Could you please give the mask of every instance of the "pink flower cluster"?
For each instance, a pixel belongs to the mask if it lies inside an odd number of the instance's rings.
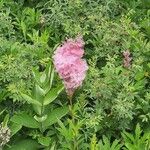
[[[85,60],[83,59],[82,59],[84,52],[84,48],[83,50],[84,45],[84,41],[83,41],[82,37],[78,37],[75,39],[69,39],[60,46],[58,47],[54,53],[53,60],[54,58],[54,65],[61,79],[62,79],[68,95],[71,96],[72,96],[75,90],[80,86],[81,86],[84,79],[86,75],[86,71],[88,70],[88,66]]]
[[[129,68],[130,67],[132,58],[130,57],[130,53],[127,49],[127,51],[124,51],[123,54],[124,58],[123,61],[123,65],[125,68]]]

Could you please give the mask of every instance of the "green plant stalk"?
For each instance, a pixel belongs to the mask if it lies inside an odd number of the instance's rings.
[[[70,115],[73,122],[74,122],[74,116],[73,109],[72,98],[73,97],[69,96],[69,104],[70,102],[69,107]]]
[[[41,111],[40,117],[43,117],[44,107],[43,103],[42,102]],[[44,130],[43,132],[43,122],[44,121],[40,122],[40,130],[43,135]]]
[[[72,97],[73,96],[69,96],[69,104],[70,102],[69,108],[71,119],[73,124],[75,124],[75,119],[73,110]],[[73,150],[78,150],[77,138],[76,137],[76,132],[73,133],[75,133],[75,137],[73,139]]]

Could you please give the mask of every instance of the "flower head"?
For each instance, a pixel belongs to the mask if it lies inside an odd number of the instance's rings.
[[[9,142],[10,138],[11,135],[10,130],[7,126],[3,127],[3,123],[1,123],[0,126],[0,147],[4,146],[5,144]]]
[[[132,58],[130,56],[130,52],[127,50],[123,52],[124,59],[123,60],[123,65],[125,68],[129,68],[130,67]]]
[[[82,37],[78,37],[75,39],[69,39],[60,46],[58,47],[54,53],[53,60],[54,58],[54,63],[56,70],[58,73],[61,79],[62,79],[68,95],[71,96],[72,96],[75,90],[80,86],[81,86],[86,74],[86,72],[88,69],[88,67],[86,61],[83,59],[82,59],[84,52],[84,48],[83,50],[84,45],[84,41],[83,41]]]

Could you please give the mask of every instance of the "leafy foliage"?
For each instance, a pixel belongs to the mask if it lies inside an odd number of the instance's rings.
[[[103,143],[101,140],[99,143],[99,149],[108,150],[120,150],[122,146],[120,143],[119,145],[119,141],[117,140],[113,141],[112,146],[111,144],[109,140],[110,139],[106,139],[108,138],[104,136],[103,139]]]
[[[11,139],[3,149],[25,149],[49,149],[54,150],[59,149],[82,150],[89,150],[110,149],[114,150],[125,149],[146,150],[150,149],[149,145],[150,105],[150,26],[150,4],[149,0],[100,0],[96,1],[84,0],[7,0],[0,0],[0,104],[0,120],[6,124],[11,131]],[[77,90],[72,100],[73,106],[68,108],[68,98],[64,92],[62,84],[55,72],[52,63],[52,58],[53,52],[59,44],[67,38],[73,38],[78,35],[82,35],[85,42],[85,58],[88,62],[89,68],[86,79],[83,84],[83,87]],[[129,51],[132,60],[128,69],[123,66],[124,57],[123,51]]]
[[[143,149],[148,150],[150,147],[150,133],[146,133],[143,135],[141,135],[142,131],[138,123],[135,130],[135,135],[133,135],[124,131],[122,135],[125,141],[125,148],[123,149],[131,150],[129,149],[138,150],[136,149],[141,150]]]

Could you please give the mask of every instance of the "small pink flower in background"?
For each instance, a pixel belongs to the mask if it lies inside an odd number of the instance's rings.
[[[78,87],[82,85],[83,79],[84,81],[86,74],[87,69],[88,71],[88,66],[85,60],[83,59],[82,59],[84,52],[84,42],[82,38],[83,37],[78,37],[75,39],[69,39],[60,46],[58,47],[54,53],[53,60],[54,58],[54,65],[61,79],[63,79],[63,82],[67,92],[68,96],[72,96],[74,92]]]
[[[130,56],[130,52],[127,50],[123,52],[124,59],[123,60],[123,65],[125,68],[129,68],[131,66],[131,62],[132,58]]]

